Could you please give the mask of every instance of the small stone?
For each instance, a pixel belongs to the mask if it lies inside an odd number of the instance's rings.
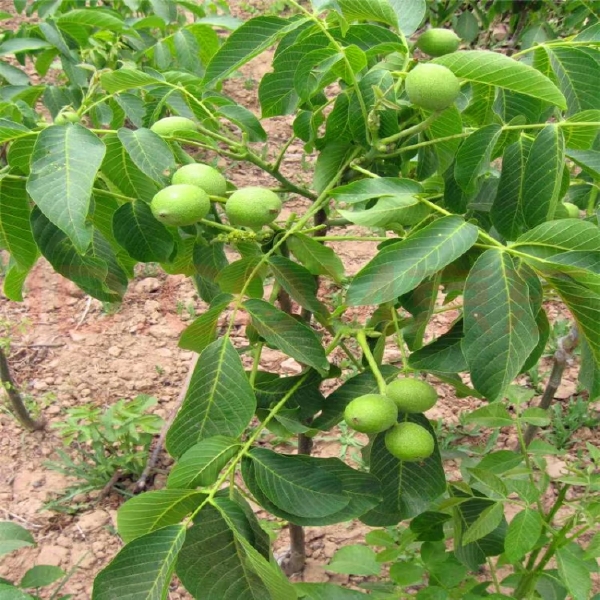
[[[141,280],[136,283],[133,290],[137,293],[142,294],[152,293],[157,291],[161,288],[161,283],[159,279],[151,277],[149,277]]]
[[[321,565],[311,560],[307,560],[304,568],[303,575],[303,581],[311,583],[329,582],[329,577]]]
[[[122,351],[121,347],[116,346],[112,346],[108,348],[108,354],[114,357],[118,357],[121,355]]]
[[[35,381],[33,385],[34,390],[39,391],[43,391],[47,389],[48,389],[48,384],[44,381]]]
[[[173,338],[178,337],[180,332],[171,327],[167,327],[162,325],[155,325],[148,328],[148,333],[152,336],[158,339],[167,338]]]
[[[36,565],[44,565],[59,566],[67,560],[69,553],[68,549],[61,546],[53,545],[48,545],[41,548],[36,560]]]
[[[577,385],[575,381],[572,381],[563,379],[560,385],[555,394],[555,397],[561,399],[567,399],[576,394],[577,390]]]
[[[109,517],[105,511],[101,510],[96,510],[92,512],[84,514],[79,520],[78,523],[80,527],[85,533],[89,532],[94,531],[105,525],[108,521]]]
[[[281,363],[281,369],[294,373],[300,373],[302,369],[301,365],[291,358],[288,358]]]
[[[566,474],[566,463],[558,458],[549,455],[546,459],[547,464],[546,471],[551,478],[557,478],[561,476]]]

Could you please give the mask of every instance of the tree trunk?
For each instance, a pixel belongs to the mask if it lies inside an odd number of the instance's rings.
[[[4,348],[0,347],[0,379],[8,397],[10,405],[15,416],[22,425],[27,429],[31,431],[42,430],[46,423],[42,420],[36,421],[29,413],[19,392],[13,381]]]

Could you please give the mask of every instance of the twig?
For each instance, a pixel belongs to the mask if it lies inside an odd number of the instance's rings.
[[[122,469],[117,469],[105,486],[103,488],[98,496],[97,501],[99,503],[105,499],[110,493],[115,484],[116,484],[122,475]]]
[[[579,338],[577,327],[574,324],[567,335],[558,339],[556,352],[554,354],[554,360],[551,374],[539,404],[539,408],[548,409],[561,382],[563,373],[572,356],[572,353],[578,344]],[[530,444],[539,428],[538,426],[530,424],[527,428],[524,435],[524,440],[526,447]]]
[[[27,349],[28,348],[38,348],[47,347],[51,348],[62,347],[66,345],[63,343],[37,343],[25,344],[11,343],[11,347]]]
[[[28,521],[24,518],[16,514],[10,512],[3,508],[1,509],[5,516],[5,520],[10,520],[9,517],[19,521],[31,528],[41,529],[43,526]]]
[[[168,432],[183,402],[199,357],[197,353],[192,360],[185,380],[183,384],[176,402],[167,420],[163,426],[155,447],[150,457],[142,474],[134,487],[133,492],[137,494],[145,490],[148,477],[154,468],[157,462],[166,438]]]
[[[287,575],[299,572],[303,570],[306,562],[306,555],[305,532],[304,527],[289,522],[290,546],[289,558],[282,565]],[[298,454],[305,455],[310,455],[313,443],[312,439],[301,433],[298,436]]]
[[[92,298],[91,296],[88,296],[85,308],[80,319],[75,327],[75,330],[79,328],[83,323],[89,311],[91,306]]]
[[[0,346],[0,380],[5,390],[14,413],[19,422],[28,430],[33,431],[44,429],[45,423],[43,419],[37,421],[30,415],[21,395],[14,383],[11,374],[7,358],[3,348]]]

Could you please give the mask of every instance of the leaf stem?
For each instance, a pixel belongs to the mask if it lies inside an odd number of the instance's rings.
[[[387,387],[386,382],[372,353],[367,340],[366,335],[364,330],[361,330],[356,333],[356,339],[362,350],[372,372],[376,380],[380,394],[384,395]]]
[[[350,236],[338,236],[332,235],[330,236],[321,236],[313,237],[313,239],[317,241],[323,242],[348,241],[370,241],[377,242],[389,240],[390,239],[395,239],[381,236]]]
[[[369,134],[368,119],[368,113],[367,108],[351,64],[347,57],[343,47],[339,44],[337,40],[332,36],[324,22],[297,2],[294,0],[288,0],[289,3],[312,20],[313,20],[330,42],[335,49],[342,57],[345,64],[350,85],[354,88],[355,93],[360,106],[363,118],[365,123],[367,134]]]
[[[439,116],[440,111],[434,112],[421,122],[415,125],[388,137],[378,140],[382,144],[388,144],[420,132],[429,127]]]

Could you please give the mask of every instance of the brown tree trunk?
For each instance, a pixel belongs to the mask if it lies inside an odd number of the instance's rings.
[[[29,413],[19,392],[13,381],[4,348],[0,347],[0,379],[8,397],[11,408],[19,422],[27,429],[31,431],[42,430],[46,423],[42,420],[36,421]]]

